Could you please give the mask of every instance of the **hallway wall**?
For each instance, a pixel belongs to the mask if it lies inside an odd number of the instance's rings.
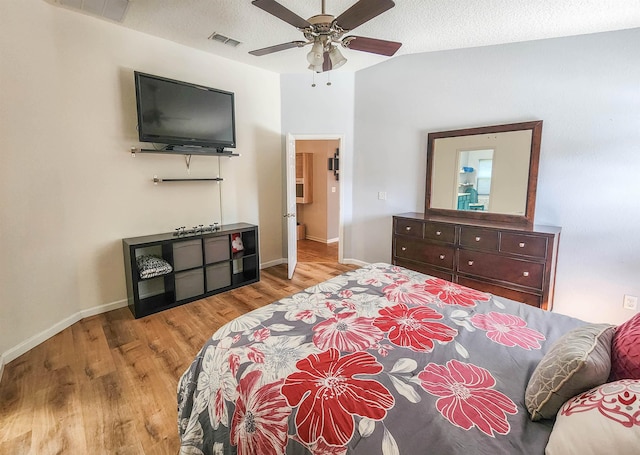
[[[297,204],[297,221],[306,225],[306,239],[325,243],[337,241],[339,236],[339,180],[335,179],[333,172],[328,170],[328,159],[333,157],[339,146],[339,140],[297,140],[296,145],[296,153],[311,153],[313,157],[313,202],[308,204]]]

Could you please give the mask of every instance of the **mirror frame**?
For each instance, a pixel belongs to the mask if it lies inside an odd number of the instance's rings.
[[[479,220],[499,222],[511,224],[532,225],[534,220],[537,184],[542,128],[542,120],[471,128],[428,133],[426,182],[425,195],[425,215],[452,217],[473,220]],[[532,130],[532,137],[530,151],[529,172],[525,212],[525,215],[518,215],[461,210],[435,208],[431,208],[432,178],[435,139],[484,134],[517,131],[521,130]]]

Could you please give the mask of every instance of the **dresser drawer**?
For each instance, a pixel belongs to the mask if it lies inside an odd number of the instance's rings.
[[[542,306],[542,299],[540,295],[533,293],[515,290],[505,287],[460,276],[458,279],[458,284],[492,294],[496,296],[499,296],[539,308]]]
[[[454,252],[454,248],[448,246],[435,244],[415,239],[397,237],[395,240],[395,257],[408,259],[451,270],[453,269]]]
[[[536,289],[542,289],[544,273],[544,264],[504,257],[496,255],[473,251],[459,250],[458,272],[475,275],[480,277],[484,277]]]
[[[498,231],[489,229],[477,228],[462,226],[461,229],[460,245],[464,247],[489,251],[498,251]]]
[[[423,273],[427,275],[443,279],[447,281],[453,281],[453,273],[451,272],[441,270],[423,263],[417,262],[397,258],[394,260],[394,264],[412,270]]]
[[[423,234],[423,227],[424,223],[422,221],[405,219],[399,218],[395,218],[395,233],[400,235],[404,235],[413,237],[422,238]]]
[[[427,222],[424,225],[424,238],[451,244],[455,243],[455,225],[445,224],[441,223]]]
[[[500,237],[500,251],[510,253],[533,257],[540,258],[545,258],[546,256],[548,241],[548,237],[537,236],[515,233],[502,233]]]

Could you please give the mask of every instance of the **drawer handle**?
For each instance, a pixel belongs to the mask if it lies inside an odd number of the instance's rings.
[[[518,246],[521,248],[524,248],[525,246],[525,242],[520,242]]]
[[[475,241],[478,242],[481,240],[481,237],[477,236],[476,238],[475,236]]]
[[[468,265],[471,266],[473,265],[474,261],[470,260],[469,262],[468,260]]]
[[[438,236],[442,235],[441,234],[441,231],[437,231],[434,233]]]
[[[439,255],[439,258],[442,260],[446,259],[445,258],[445,256],[446,255],[443,254]]]
[[[529,272],[528,271],[524,271],[523,274],[524,277],[528,277],[529,276]]]
[[[411,230],[411,226],[406,226],[406,231],[410,231]]]
[[[402,251],[406,251],[408,249],[406,247],[402,247],[401,249]]]

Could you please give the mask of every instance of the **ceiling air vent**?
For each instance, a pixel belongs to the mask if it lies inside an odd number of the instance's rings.
[[[233,47],[237,47],[237,46],[242,43],[236,40],[225,36],[216,32],[213,32],[208,38],[209,40],[221,42],[222,43]]]
[[[130,0],[58,0],[59,4],[66,7],[84,12],[96,16],[119,22],[123,22]]]

